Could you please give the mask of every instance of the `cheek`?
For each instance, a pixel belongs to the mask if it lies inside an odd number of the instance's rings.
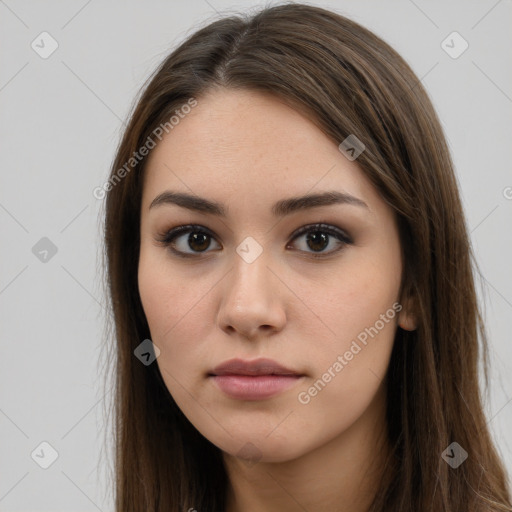
[[[398,299],[401,275],[400,259],[396,260],[394,252],[391,246],[387,255],[385,251],[354,252],[347,257],[336,271],[324,276],[321,280],[308,277],[297,282],[297,295],[303,298],[311,313],[307,315],[312,323],[317,329],[316,337],[324,342],[315,344],[317,349],[323,348],[332,356],[333,351],[348,350],[351,341],[361,333],[363,338],[365,330],[371,328],[378,321],[378,330],[382,332],[383,337],[393,337],[393,327],[396,323],[397,312],[391,308]],[[382,324],[381,315],[385,315],[385,325]]]
[[[393,295],[375,293],[356,303],[348,299],[349,295],[337,295],[341,301],[347,300],[345,310],[343,303],[332,312],[330,326],[337,336],[328,337],[335,340],[313,348],[310,343],[304,352],[311,363],[311,377],[297,392],[295,399],[297,418],[301,418],[297,432],[307,427],[310,437],[319,445],[350,429],[367,411],[371,415],[380,410],[384,406],[385,394],[381,393],[393,346],[396,329],[397,308],[393,306]],[[349,308],[352,314],[345,314]]]
[[[167,263],[162,260],[159,254],[152,250],[141,251],[139,264],[138,277],[140,297],[149,327],[152,341],[161,350],[157,362],[166,381],[172,375],[180,382],[189,382],[192,377],[191,369],[196,368],[201,360],[212,324],[210,316],[212,312],[209,302],[212,285],[207,279],[196,279],[183,273],[171,272]]]
[[[302,351],[311,365],[311,379],[301,390],[297,401],[307,410],[332,425],[350,424],[368,407],[384,378],[388,365],[395,337],[398,314],[401,308],[398,299],[401,274],[400,260],[395,258],[397,252],[390,245],[388,254],[369,253],[345,261],[343,270],[321,288],[310,282],[309,290],[303,289],[302,293],[316,298],[311,309],[316,312],[323,325],[329,329],[322,328],[323,335],[316,337],[316,343],[311,344],[312,334],[306,334]],[[333,408],[328,405],[339,404],[340,408]],[[315,320],[316,326],[321,325]]]
[[[191,283],[181,274],[171,270],[165,259],[165,251],[159,248],[147,247],[143,245],[141,249],[138,271],[138,282],[141,301],[150,329],[154,342],[163,342],[166,336],[169,336],[186,316],[188,311],[192,309],[194,302],[198,301],[201,291],[196,285],[200,286],[200,283]]]

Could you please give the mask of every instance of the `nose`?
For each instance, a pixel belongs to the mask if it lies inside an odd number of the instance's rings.
[[[234,259],[234,265],[225,278],[224,285],[220,290],[221,296],[218,314],[218,326],[232,336],[236,332],[241,337],[252,340],[278,332],[282,330],[286,321],[286,313],[283,303],[283,295],[286,289],[274,270],[270,268],[268,259],[264,255],[265,251],[256,260],[249,263],[237,255]]]

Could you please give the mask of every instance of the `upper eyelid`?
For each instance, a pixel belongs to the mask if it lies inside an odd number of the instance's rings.
[[[351,238],[346,230],[328,222],[324,221],[318,221],[320,222],[307,223],[297,228],[289,235],[290,237],[298,235],[309,229],[317,228],[319,230],[325,229],[326,230],[330,230],[344,234],[349,238]],[[177,235],[193,231],[199,232],[203,232],[217,238],[216,233],[211,229],[199,224],[184,224],[182,225],[178,225],[172,228],[164,230],[161,234],[165,235],[172,233]]]
[[[326,222],[318,222],[304,225],[296,229],[290,236],[299,236],[307,232],[316,228],[320,231],[330,231],[341,235],[352,241],[351,235],[344,229],[328,223]]]

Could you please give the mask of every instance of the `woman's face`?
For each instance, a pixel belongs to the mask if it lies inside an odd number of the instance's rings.
[[[271,462],[291,460],[333,441],[368,420],[382,417],[385,377],[397,325],[402,264],[398,231],[392,211],[358,167],[357,160],[351,161],[311,121],[273,97],[250,91],[221,90],[196,99],[198,103],[151,151],[146,169],[141,212],[141,245],[138,278],[140,295],[154,343],[161,352],[156,361],[170,393],[190,422],[208,439],[226,453]],[[234,359],[256,363],[264,357],[288,370],[278,369],[271,363],[216,369],[219,365]],[[159,241],[173,228],[191,224],[195,227],[177,234],[168,247]],[[338,201],[298,199],[329,192],[339,193]],[[169,192],[190,197],[172,202]],[[297,233],[308,225],[309,231]]]

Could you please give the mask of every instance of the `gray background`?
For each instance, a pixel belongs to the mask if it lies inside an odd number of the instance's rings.
[[[224,13],[258,7],[263,3],[195,0],[186,2],[73,0],[69,2],[0,0],[0,164],[2,184],[0,191],[0,217],[2,241],[0,276],[1,346],[0,369],[0,511],[113,511],[113,502],[106,486],[110,460],[102,448],[109,423],[103,412],[110,395],[104,396],[101,368],[105,311],[100,268],[102,201],[94,198],[92,191],[106,180],[123,124],[139,88],[163,57],[189,34]],[[510,65],[512,1],[508,0],[451,1],[396,0],[308,2],[334,9],[371,29],[397,49],[423,81],[442,120],[456,166],[474,249],[484,278],[481,293],[491,341],[491,392],[486,405],[489,423],[508,468],[512,472],[512,348],[509,323],[512,311],[512,189],[510,129],[512,122],[512,73]],[[470,44],[466,51],[455,59],[442,48],[442,41],[455,30]],[[58,42],[58,49],[45,60],[31,47],[33,41],[41,47],[40,34],[46,31]],[[47,441],[59,455],[47,470],[38,466],[51,456],[51,450],[40,443]],[[58,252],[40,252],[49,246],[48,238]],[[462,49],[460,41],[455,41],[451,52]]]

